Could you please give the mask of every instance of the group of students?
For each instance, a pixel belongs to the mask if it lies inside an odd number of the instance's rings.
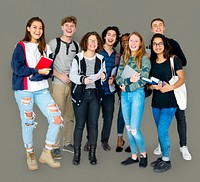
[[[151,163],[154,172],[165,172],[171,168],[170,153],[170,141],[168,131],[174,115],[176,116],[180,143],[180,150],[185,160],[191,160],[192,158],[187,147],[186,139],[186,120],[184,110],[179,110],[173,90],[181,86],[185,81],[184,73],[182,67],[186,65],[186,59],[179,45],[175,40],[164,37],[165,26],[164,21],[160,18],[153,19],[151,23],[151,28],[153,35],[150,46],[146,47],[142,35],[138,32],[127,33],[120,36],[119,28],[115,26],[109,26],[104,29],[101,36],[95,31],[87,32],[81,39],[80,44],[73,40],[73,36],[76,31],[77,19],[73,16],[66,16],[61,21],[61,28],[64,33],[60,37],[53,39],[47,44],[45,40],[45,26],[42,20],[38,17],[33,17],[27,22],[25,34],[24,38],[16,44],[11,61],[11,65],[13,73],[12,78],[12,87],[20,113],[22,129],[22,135],[27,157],[27,165],[30,170],[38,170],[38,165],[33,147],[33,131],[37,124],[35,121],[35,114],[33,110],[34,101],[47,119],[49,124],[46,136],[45,145],[39,160],[41,163],[45,163],[54,168],[62,166],[56,159],[61,159],[61,142],[62,144],[62,150],[74,153],[72,163],[79,166],[81,157],[82,138],[85,125],[87,132],[87,141],[84,147],[84,151],[88,151],[88,157],[91,165],[97,164],[96,152],[98,136],[98,121],[101,108],[103,121],[101,136],[101,140],[102,146],[105,151],[111,150],[109,142],[115,107],[115,93],[118,93],[120,101],[117,123],[117,132],[118,134],[116,152],[122,152],[125,144],[123,137],[124,126],[126,129],[129,146],[124,150],[132,155],[120,163],[123,165],[129,165],[135,163],[139,163],[139,167],[145,168],[148,164],[148,157],[144,139],[140,127],[145,105],[145,93],[144,88],[147,83],[142,78],[156,77],[161,80],[165,84],[151,85],[147,86],[153,92],[152,97],[152,111],[157,129],[159,143],[153,154],[162,155],[157,160]],[[41,56],[52,58],[54,61],[50,68],[37,69],[35,68]],[[174,55],[174,68],[179,80],[174,84],[170,86],[169,81],[171,78],[170,59]],[[126,64],[136,71],[131,77],[124,77],[123,72]],[[52,93],[48,89],[48,79],[52,78]],[[120,41],[120,53],[118,53],[115,48]],[[150,55],[147,54],[147,48],[150,48]],[[74,127],[74,118],[76,122]]]

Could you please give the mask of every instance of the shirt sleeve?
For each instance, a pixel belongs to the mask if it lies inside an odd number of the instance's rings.
[[[176,56],[174,56],[174,67],[175,71],[182,70],[182,64],[180,59]]]
[[[31,68],[26,65],[26,60],[24,52],[22,46],[19,44],[17,44],[13,53],[11,63],[11,67],[15,75],[25,77],[25,76],[29,76],[38,72],[38,70],[34,68]]]

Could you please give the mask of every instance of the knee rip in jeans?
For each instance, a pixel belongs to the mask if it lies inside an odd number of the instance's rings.
[[[55,113],[60,113],[60,111],[55,103],[48,105],[48,108],[50,112]],[[54,124],[61,124],[63,120],[63,118],[61,116],[57,115],[58,116],[53,116],[54,120]]]
[[[33,122],[33,121],[35,118],[35,113],[31,111],[25,111],[24,115],[25,113],[25,118],[28,120],[30,120],[24,124],[29,127],[29,126],[36,127],[37,123],[38,122]]]
[[[131,133],[134,137],[137,133],[137,130],[135,129],[131,129]]]
[[[136,129],[132,129],[131,130],[130,125],[126,125],[126,128],[128,132],[130,132],[133,136],[137,134],[137,130]]]
[[[131,125],[127,125],[125,126],[128,132],[130,132],[131,131],[130,126]]]
[[[22,104],[25,105],[29,105],[31,103],[32,99],[30,98],[22,98],[21,101]]]
[[[33,120],[35,117],[35,113],[32,111],[25,111],[24,114],[25,114],[25,118],[29,120]]]

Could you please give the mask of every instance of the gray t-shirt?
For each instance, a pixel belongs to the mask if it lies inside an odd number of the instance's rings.
[[[83,57],[85,58],[86,68],[86,75],[89,76],[94,74],[95,67],[96,55],[92,58]],[[86,89],[92,88],[96,88],[95,83],[91,83],[91,84],[86,85]]]
[[[73,41],[69,43],[65,42],[61,40],[60,44],[60,48],[58,53],[54,61],[54,69],[58,71],[60,73],[69,73],[70,69],[70,66],[72,61],[76,54],[76,46],[75,46]],[[52,39],[48,44],[50,47],[53,53],[53,55],[55,54],[55,50],[57,45],[57,43],[56,39]],[[56,83],[64,84],[63,82],[56,77],[54,77],[53,82]],[[80,47],[79,49],[78,53],[80,51]],[[77,44],[79,45],[78,42]]]

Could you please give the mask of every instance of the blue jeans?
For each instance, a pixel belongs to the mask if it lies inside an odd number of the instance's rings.
[[[114,111],[115,95],[113,94],[109,94],[111,95],[104,95],[103,98],[101,106],[102,104],[102,109],[103,125],[101,135],[101,142],[108,142],[110,135],[112,124],[113,117]]]
[[[60,126],[60,124],[54,124],[54,116],[61,116],[61,114],[58,107],[55,103],[51,96],[50,92],[46,89],[42,89],[42,90],[31,92],[23,91],[19,90],[14,92],[16,101],[18,105],[19,111],[20,109],[20,114],[22,130],[22,136],[25,148],[32,148],[33,146],[33,131],[36,126],[35,117],[33,110],[34,103],[37,103],[36,104],[47,119],[49,124],[46,136],[46,141],[45,139],[46,144],[55,144],[57,136]],[[31,114],[31,116],[27,115]]]
[[[137,154],[137,146],[139,149],[140,153],[146,152],[146,146],[145,148],[144,138],[140,130],[140,125],[141,123],[144,110],[145,102],[145,95],[143,87],[132,92],[122,92],[121,99],[122,109],[123,117],[124,119],[127,132],[127,136],[130,146],[132,155],[133,154]]]
[[[159,141],[160,143],[162,153],[162,157],[169,159],[170,157],[170,139],[168,131],[169,131],[169,128],[175,114],[177,108],[157,108],[153,107],[152,109],[153,115],[157,129]]]
[[[120,101],[118,113],[117,124],[117,132],[118,136],[122,136],[124,131],[124,128],[125,124],[122,112],[121,101]]]
[[[90,145],[95,145],[96,147],[98,135],[98,122],[100,110],[100,105],[97,98],[97,93],[96,89],[86,89],[84,95],[82,102],[79,107],[73,103],[73,105],[75,116],[76,121],[75,125],[74,136],[74,147],[78,147],[77,148],[81,147],[82,137],[85,124],[87,125],[87,130],[88,134],[87,137],[89,141]]]

